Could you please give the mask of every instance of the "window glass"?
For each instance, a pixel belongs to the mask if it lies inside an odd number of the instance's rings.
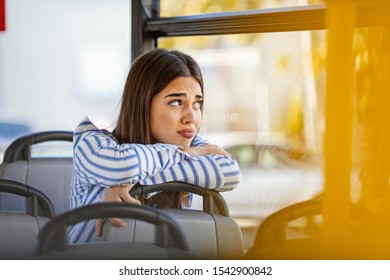
[[[201,66],[205,84],[205,94],[204,121],[200,134],[212,142],[225,148],[239,163],[242,175],[241,185],[235,190],[222,193],[228,205],[231,216],[235,218],[243,230],[245,243],[250,245],[258,224],[271,214],[278,210],[294,203],[316,197],[322,190],[322,159],[323,112],[325,89],[325,81],[326,31],[288,32],[256,34],[163,38],[159,39],[159,47],[181,50],[193,56]],[[199,207],[200,201],[194,198],[194,207]]]
[[[14,0],[7,2],[7,31],[0,33],[0,121],[2,125],[0,133],[0,162],[2,158],[2,152],[9,142],[8,136],[22,130],[30,132],[49,130],[73,130],[86,114],[98,125],[103,128],[110,128],[115,121],[124,84],[130,65],[130,1],[126,0],[109,1],[105,0],[36,0],[30,1]]]
[[[48,141],[50,142],[45,142],[36,144],[31,146],[31,158],[48,158],[65,157],[69,157],[69,158],[73,157],[73,143],[69,141]]]
[[[190,54],[197,60],[202,69],[205,82],[205,103],[204,124],[202,128],[203,134],[208,134],[211,138],[215,133],[220,135],[219,142],[223,145],[243,144],[236,141],[251,143],[271,141],[275,144],[287,145],[296,151],[303,150],[316,155],[321,155],[321,140],[325,86],[325,63],[326,31],[316,31],[233,35],[159,38],[159,47],[181,50]],[[223,133],[229,133],[228,137],[223,136]],[[237,139],[241,133],[241,139]]]

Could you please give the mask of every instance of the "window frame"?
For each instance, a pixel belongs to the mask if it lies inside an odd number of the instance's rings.
[[[160,17],[160,0],[133,0],[131,10],[132,25],[131,44],[131,60],[133,60],[144,52],[149,51],[158,46],[158,38],[165,37],[239,34],[302,31],[321,30],[326,29],[326,14],[327,8],[326,4],[276,8],[260,9],[256,10],[227,12],[170,17]],[[357,27],[371,26],[378,23],[381,19],[377,17],[376,5],[365,6],[358,6],[356,11]]]

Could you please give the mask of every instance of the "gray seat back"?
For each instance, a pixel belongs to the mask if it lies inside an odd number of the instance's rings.
[[[25,184],[33,186],[46,194],[54,205],[55,213],[57,215],[69,210],[69,198],[71,178],[73,170],[72,158],[38,158],[27,161],[19,160],[15,162],[4,164],[0,167],[0,177],[6,179],[14,180]],[[4,210],[25,211],[25,206],[23,198],[10,194],[0,193],[0,209]]]
[[[198,210],[178,209],[160,209],[161,212],[167,214],[181,226],[187,238],[190,252],[198,259],[240,259],[244,254],[242,234],[238,225],[233,219],[217,214],[208,214]],[[128,219],[124,219],[127,225],[123,228],[114,227],[110,222],[106,221],[104,225],[101,240],[114,242],[115,241],[121,242],[125,241],[132,242],[151,242],[155,239],[154,232],[150,225],[142,222]]]
[[[32,259],[36,253],[37,245],[37,239],[39,232],[49,220],[48,218],[40,216],[36,217],[20,212],[0,211],[0,253],[0,259]]]
[[[190,251],[197,259],[236,259],[241,258],[244,254],[243,240],[241,231],[238,225],[229,215],[228,209],[222,197],[218,192],[201,188],[197,186],[176,182],[172,182],[159,185],[151,186],[140,186],[132,189],[132,195],[141,195],[141,191],[144,195],[163,189],[166,191],[186,191],[203,196],[203,210],[179,209],[159,209],[161,212],[166,214],[178,223],[183,229],[188,241]],[[120,228],[113,226],[110,222],[106,221],[103,226],[102,237],[102,241],[111,241],[150,242],[154,239],[153,232],[148,225],[139,221],[130,220],[126,220],[127,224],[125,228]]]
[[[20,196],[26,205],[26,212],[17,212],[0,210],[0,259],[31,259],[36,253],[38,236],[39,232],[48,221],[54,217],[54,209],[48,198],[40,191],[30,186],[13,181],[2,179],[0,179],[0,192],[4,193],[5,192]]]
[[[73,161],[71,155],[64,157],[40,156],[35,158],[31,156],[32,146],[43,142],[56,141],[67,141],[71,144],[73,133],[69,131],[50,131],[31,134],[20,138],[13,142],[7,149],[4,156],[4,160],[0,167],[0,178],[9,179],[33,186],[46,194],[52,202],[57,215],[69,210],[69,200],[70,186],[73,169]],[[23,199],[21,197],[10,194],[0,193],[0,209],[5,210],[24,211],[25,207]]]
[[[192,259],[193,257],[189,251],[187,241],[182,229],[172,218],[154,208],[117,202],[109,203],[98,203],[85,206],[72,210],[56,217],[47,224],[39,234],[37,259]],[[125,217],[142,221],[150,226],[149,229],[155,232],[154,235],[155,239],[151,242],[137,242],[119,241],[95,242],[80,244],[68,244],[67,231],[67,226],[73,225],[83,221],[105,217]]]

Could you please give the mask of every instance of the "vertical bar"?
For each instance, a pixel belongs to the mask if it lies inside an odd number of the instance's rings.
[[[371,238],[370,243],[374,244],[375,258],[388,258],[390,247],[389,239],[390,227],[388,220],[390,213],[390,199],[389,195],[390,175],[390,134],[390,112],[389,108],[390,102],[390,21],[389,15],[390,9],[390,3],[386,1],[372,1],[375,3],[376,15],[380,22],[379,26],[371,27],[368,31],[370,36],[366,36],[366,50],[368,54],[368,74],[370,85],[368,108],[369,112],[367,125],[368,153],[369,157],[366,161],[366,171],[363,182],[364,192],[365,206],[374,212],[378,214],[379,222],[375,227],[370,229],[369,237]]]
[[[5,13],[5,0],[0,0],[0,31],[5,31],[6,26]]]
[[[153,33],[145,31],[145,27],[148,19],[148,15],[146,14],[144,9],[148,9],[150,12],[150,16],[155,17],[160,17],[160,1],[158,0],[147,1],[137,0],[132,0],[131,13],[131,26],[132,24],[131,32],[131,60],[132,62],[139,56],[147,51],[151,50],[157,46],[157,39]],[[145,2],[149,2],[149,4],[143,3]]]
[[[143,36],[143,21],[141,1],[143,0],[132,0],[131,13],[131,59],[132,63],[135,59],[135,58],[142,54]]]
[[[353,39],[355,26],[355,4],[353,0],[328,0],[327,22],[328,32],[327,82],[327,90],[325,114],[326,124],[324,143],[324,155],[325,163],[324,168],[325,182],[323,206],[324,226],[324,253],[328,256],[334,258],[344,258],[347,252],[349,233],[350,199],[350,184],[352,137],[353,105],[354,77]]]
[[[26,213],[34,217],[37,217],[38,215],[38,208],[39,208],[37,196],[35,195],[31,195],[31,196],[26,198]]]

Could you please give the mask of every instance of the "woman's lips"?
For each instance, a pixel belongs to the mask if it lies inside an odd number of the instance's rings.
[[[194,129],[183,129],[177,132],[182,136],[182,137],[187,138],[189,139],[194,137],[196,132]]]

